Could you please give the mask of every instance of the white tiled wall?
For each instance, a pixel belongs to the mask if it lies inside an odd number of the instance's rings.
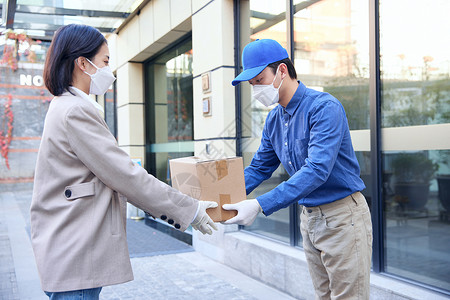
[[[113,34],[107,37],[108,42],[108,46],[110,54],[109,65],[112,70],[116,70],[117,68],[118,63],[117,58],[117,35]]]
[[[116,81],[117,81],[116,85],[117,89],[117,106],[120,107],[128,103],[129,103],[129,70],[129,66],[130,65],[126,64],[118,68],[116,72]],[[120,123],[120,118],[119,121]]]
[[[118,124],[118,140],[119,146],[138,145],[144,145],[144,106],[141,104],[131,104],[120,107],[119,106],[117,110]]]
[[[234,58],[233,51],[234,47],[233,32],[233,2],[228,0],[217,0],[212,2],[192,16],[194,61],[193,68],[194,77],[206,71],[226,65],[229,66],[234,66]]]
[[[192,17],[193,54],[194,92],[194,133],[195,139],[203,139],[230,138],[236,137],[235,124],[235,110],[234,89],[230,83],[234,77],[234,58],[233,51],[234,47],[233,32],[233,1],[227,0],[217,0],[215,1],[193,1],[193,11],[197,8],[194,4],[202,6],[201,10],[197,11]],[[201,75],[209,71],[211,78],[211,93],[204,94],[201,88]],[[211,116],[203,116],[202,107],[202,103],[203,97],[211,96]],[[224,151],[235,156],[235,150],[228,148]]]
[[[231,81],[234,77],[234,69],[228,68],[220,68],[210,72],[211,78],[211,92],[204,94],[201,87],[201,76],[196,77],[193,84],[194,94],[194,135],[195,139],[202,139],[224,137],[235,137],[235,112],[234,89],[231,84]],[[202,107],[202,103],[203,97],[207,97],[211,96],[211,116],[203,116]]]
[[[134,16],[131,20],[125,27],[121,29],[118,35],[112,34],[107,37],[110,48],[114,48],[115,57],[112,59],[116,61],[111,65],[113,70],[115,70],[129,61],[143,61],[150,57],[191,30],[191,23],[190,19],[192,10],[192,2],[188,0],[153,0],[143,7],[138,15]]]
[[[154,12],[153,9],[153,5],[154,1],[150,1],[141,11],[139,16],[140,32],[140,37],[139,41],[140,49],[141,50],[146,48],[153,43],[155,39],[154,36],[154,20],[153,16]]]
[[[192,0],[192,11],[193,15],[195,13],[210,2],[212,0]]]
[[[157,40],[163,36],[170,31],[171,27],[170,20],[171,16],[170,5],[170,1],[164,0],[158,0],[156,1],[150,1],[154,3],[153,4],[154,14],[153,13],[154,30],[155,40]]]
[[[136,63],[128,63],[121,66],[117,71],[117,106],[119,107],[131,102],[134,103],[144,103],[144,97],[143,74],[143,68],[142,64]]]
[[[171,29],[174,29],[177,25],[181,23],[190,17],[192,13],[192,5],[191,1],[181,0],[170,0],[170,19]]]

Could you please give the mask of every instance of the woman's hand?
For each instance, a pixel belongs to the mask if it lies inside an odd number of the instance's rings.
[[[197,215],[191,224],[194,229],[199,231],[203,234],[207,234],[211,235],[213,233],[212,232],[211,228],[217,231],[217,227],[214,223],[213,221],[206,212],[206,209],[210,208],[214,208],[218,206],[219,205],[215,202],[211,201],[199,201],[199,205]]]

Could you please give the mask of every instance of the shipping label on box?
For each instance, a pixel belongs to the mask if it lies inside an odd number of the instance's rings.
[[[243,161],[241,157],[236,157],[214,160],[203,160],[197,157],[191,157],[173,159],[169,161],[170,167],[172,186],[183,193],[200,200],[214,201],[218,203],[218,208],[208,209],[207,211],[210,216],[215,222],[219,222],[227,220],[237,215],[237,211],[227,211],[222,209],[222,204],[236,203],[246,199],[245,181],[243,167]]]

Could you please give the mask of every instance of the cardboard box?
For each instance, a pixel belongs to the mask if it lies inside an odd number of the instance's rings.
[[[246,199],[245,183],[242,157],[236,157],[214,160],[203,160],[198,157],[186,157],[169,160],[172,186],[183,193],[200,200],[214,201],[218,203],[218,207],[213,209],[208,209],[207,212],[215,222],[219,222],[227,220],[237,215],[237,211],[227,211],[222,209],[222,204],[236,203]]]

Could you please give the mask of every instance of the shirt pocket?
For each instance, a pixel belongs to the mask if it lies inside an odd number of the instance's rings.
[[[298,160],[299,158],[299,163],[302,167],[303,166],[307,157],[308,153],[308,145],[309,139],[307,138],[304,138],[300,139],[296,139],[295,142],[295,156]]]
[[[64,191],[64,195],[67,200],[71,201],[82,198],[90,197],[95,195],[95,183],[91,182],[87,182],[89,183],[83,183],[69,186],[65,187]]]

